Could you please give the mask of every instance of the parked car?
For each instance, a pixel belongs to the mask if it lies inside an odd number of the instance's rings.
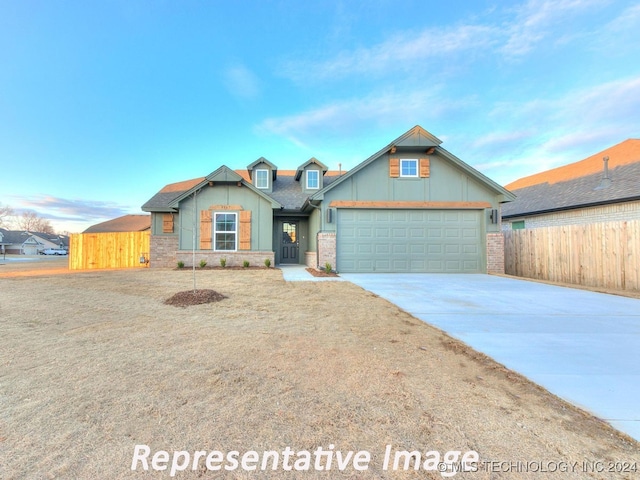
[[[67,255],[67,250],[63,248],[50,248],[40,251],[39,253],[43,255]]]

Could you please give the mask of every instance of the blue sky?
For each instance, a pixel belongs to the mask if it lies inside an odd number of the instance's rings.
[[[141,213],[140,206],[166,184],[209,174],[222,164],[241,169],[263,155],[282,169],[294,168],[314,156],[332,168],[351,168],[418,123],[439,138],[446,149],[501,184],[556,166],[576,161],[629,138],[640,138],[640,2],[619,0],[437,1],[198,1],[192,0],[0,1],[0,203],[18,210],[31,209],[49,220],[57,231],[80,232],[89,225],[128,213]]]

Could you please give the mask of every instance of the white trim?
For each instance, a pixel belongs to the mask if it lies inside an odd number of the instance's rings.
[[[306,171],[306,189],[309,190],[318,190],[320,187],[320,174],[319,170],[311,169]],[[309,184],[309,174],[314,171],[317,176],[316,181],[316,186],[312,188]]]
[[[255,179],[255,187],[259,189],[268,189],[269,187],[269,170],[267,169],[257,169],[254,171]],[[265,172],[266,185],[264,186],[260,186],[259,182],[259,178],[258,174],[264,172]]]
[[[400,159],[399,171],[400,177],[409,178],[414,178],[419,177],[419,160],[417,159],[412,158],[409,158],[405,159]],[[411,162],[415,163],[415,174],[403,174],[403,162]]]
[[[214,251],[219,252],[236,252],[238,248],[238,239],[239,231],[238,216],[237,212],[226,212],[214,212],[212,220],[213,225],[212,240],[212,246]],[[235,235],[234,240],[234,250],[222,249],[217,249],[216,233],[232,233]],[[218,215],[233,215],[235,219],[234,221],[235,225],[235,231],[230,231],[224,230],[218,231],[216,227],[217,223],[216,219]]]

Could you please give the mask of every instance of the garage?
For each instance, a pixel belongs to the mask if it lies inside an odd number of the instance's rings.
[[[396,273],[408,272],[415,273],[480,273],[485,271],[484,262],[484,247],[482,225],[482,210],[428,210],[360,209],[346,209],[338,209],[337,222],[337,270],[346,273],[362,273],[373,272]]]

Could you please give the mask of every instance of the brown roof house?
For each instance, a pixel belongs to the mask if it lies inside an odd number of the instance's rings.
[[[640,220],[640,139],[629,139],[580,161],[522,178],[505,186],[518,197],[503,207],[502,212],[503,230],[552,226],[584,224],[612,221]]]
[[[179,260],[190,266],[194,250],[197,263],[205,259],[209,265],[216,265],[224,259],[227,265],[242,265],[245,260],[252,265],[263,265],[267,258],[273,264],[302,264],[314,267],[330,265],[332,269],[342,272],[460,272],[472,273],[503,271],[503,237],[499,228],[500,205],[515,198],[511,193],[440,146],[442,141],[417,125],[347,172],[333,171],[315,157],[303,161],[295,169],[281,170],[273,162],[262,157],[249,164],[245,170],[235,171],[222,164],[206,176],[165,186],[143,205],[142,210],[151,213],[150,267],[174,267]]]
[[[99,233],[124,232],[145,231],[150,229],[151,219],[150,215],[146,214],[138,215],[129,214],[110,220],[96,224],[86,229],[83,233]]]

